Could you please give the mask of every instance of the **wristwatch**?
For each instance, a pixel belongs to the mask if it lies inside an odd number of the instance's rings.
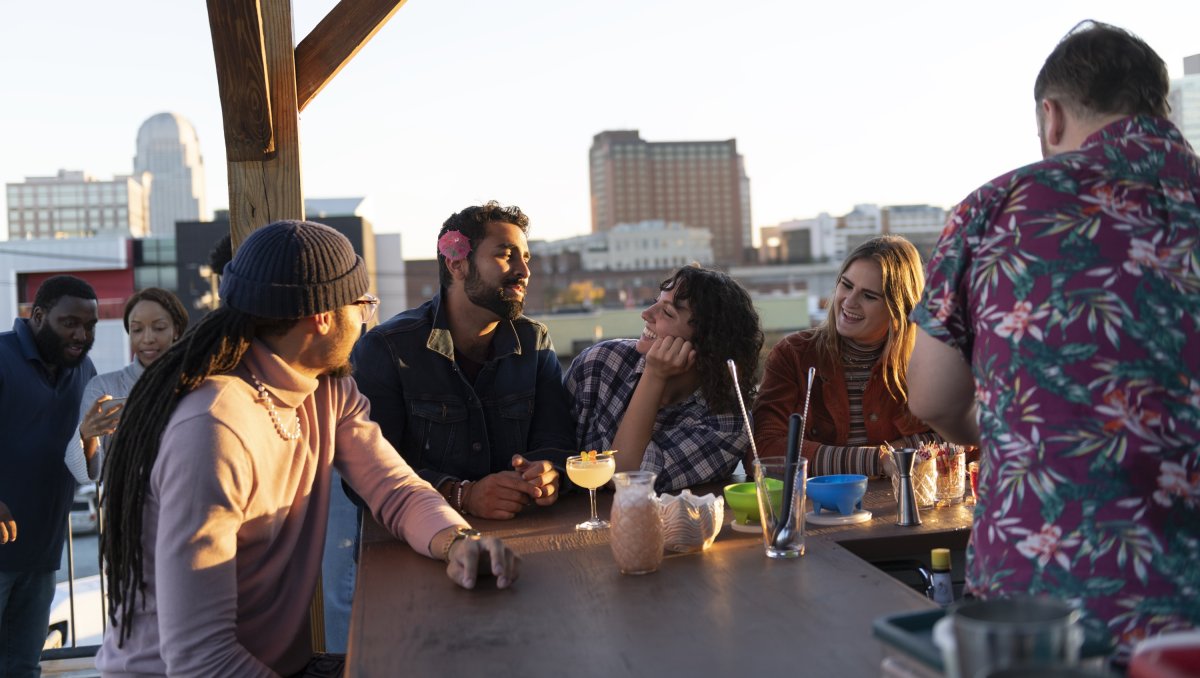
[[[473,528],[459,526],[451,538],[446,544],[443,550],[442,557],[443,561],[449,562],[449,554],[454,544],[461,540],[468,539],[478,540],[481,536],[481,532]]]

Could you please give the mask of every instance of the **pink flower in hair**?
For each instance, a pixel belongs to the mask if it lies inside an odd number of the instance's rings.
[[[449,261],[459,261],[465,259],[471,251],[471,245],[469,239],[459,231],[455,230],[449,230],[439,238],[437,245],[439,253]]]

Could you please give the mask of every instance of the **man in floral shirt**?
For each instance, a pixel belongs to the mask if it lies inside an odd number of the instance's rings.
[[[1200,434],[1200,161],[1167,117],[1168,78],[1164,62],[1141,40],[1117,27],[1088,22],[1072,31],[1048,58],[1036,81],[1037,121],[1045,159],[987,182],[953,210],[928,268],[926,292],[911,317],[921,327],[908,372],[911,411],[954,442],[981,444],[982,458],[979,497],[968,560],[968,590],[981,597],[1021,592],[1050,595],[1082,605],[1088,625],[1109,632],[1121,655],[1145,635],[1198,626],[1200,616]]]

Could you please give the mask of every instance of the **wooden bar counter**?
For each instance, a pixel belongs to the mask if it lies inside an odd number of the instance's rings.
[[[781,562],[764,556],[761,534],[736,532],[726,524],[711,549],[694,554],[668,554],[658,572],[641,576],[620,575],[611,555],[608,530],[592,533],[573,530],[589,513],[586,492],[571,493],[549,508],[532,507],[513,521],[470,520],[476,528],[504,539],[522,556],[520,579],[509,590],[496,590],[493,578],[480,578],[475,591],[461,589],[446,576],[444,564],[419,555],[368,518],[365,522],[349,639],[347,675],[357,677],[425,676],[720,676],[748,678],[766,670],[813,676],[878,676],[882,649],[871,635],[871,622],[880,615],[931,608],[933,603],[855,555],[921,551],[930,545],[962,547],[970,528],[970,509],[962,506],[922,511],[923,525],[904,529],[895,525],[896,510],[889,483],[873,480],[863,506],[874,513],[871,522],[848,526],[807,526],[806,556]],[[599,493],[599,515],[608,516],[612,493]],[[696,492],[721,492],[717,485]]]

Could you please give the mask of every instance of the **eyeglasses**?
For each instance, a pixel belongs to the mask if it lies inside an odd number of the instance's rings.
[[[358,306],[361,316],[362,324],[367,324],[375,317],[380,301],[380,299],[370,294],[365,294],[363,297],[353,302],[354,305]]]

